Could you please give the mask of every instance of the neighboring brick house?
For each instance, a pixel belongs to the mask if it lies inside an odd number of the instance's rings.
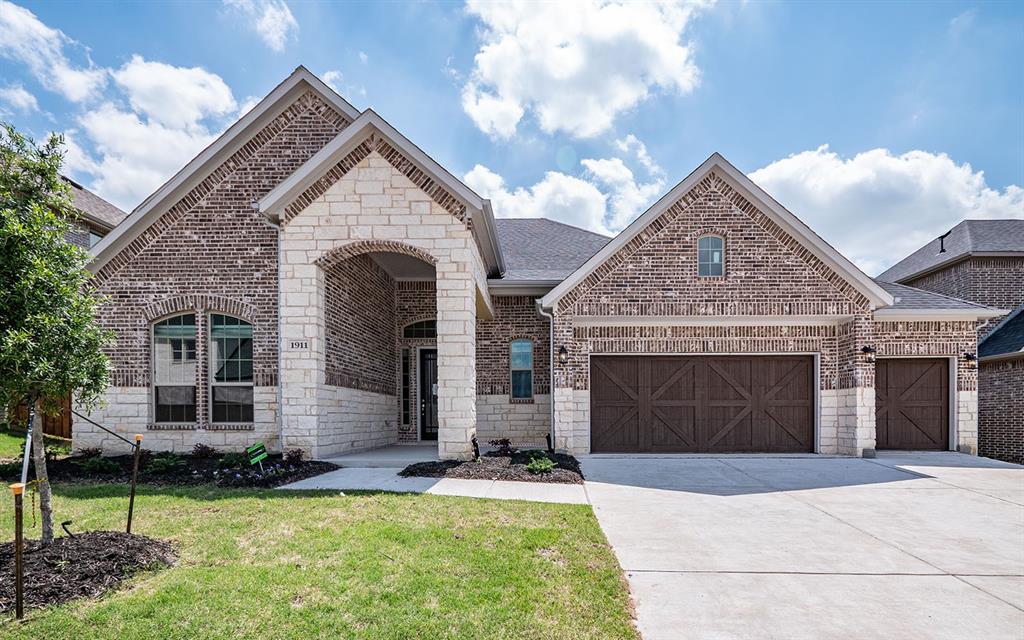
[[[1024,312],[1024,211],[1020,219],[998,220],[964,220],[946,233],[930,242],[880,275],[878,279],[899,283],[1001,309],[1010,314],[979,322],[979,451],[982,455],[1024,464]]]
[[[145,432],[151,448],[189,450],[197,441],[232,449],[260,440],[273,449],[299,447],[319,458],[401,442],[437,440],[440,457],[472,456],[472,439],[510,438],[520,444],[553,445],[575,453],[607,451],[678,451],[813,452],[856,455],[878,448],[976,449],[976,374],[965,354],[976,351],[975,323],[997,313],[989,307],[870,279],[716,153],[614,239],[544,219],[494,219],[489,204],[369,109],[359,112],[302,67],[141,205],[93,250],[96,288],[110,298],[99,320],[119,336],[110,353],[115,368],[107,405],[90,417],[123,433]],[[117,447],[117,440],[84,428],[75,433],[75,446]]]
[[[67,236],[67,240],[87,250],[94,246],[116,226],[127,217],[127,213],[88,190],[70,178],[62,177],[71,189],[72,203],[78,214],[78,218],[73,223],[71,232]]]

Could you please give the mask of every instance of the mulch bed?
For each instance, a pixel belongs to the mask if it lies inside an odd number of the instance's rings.
[[[97,531],[56,538],[51,546],[39,549],[38,541],[27,541],[24,555],[24,591],[26,608],[35,608],[62,603],[81,597],[95,598],[140,571],[165,567],[174,563],[176,555],[170,543],[138,535],[108,531]],[[0,573],[4,578],[0,583],[0,613],[13,612],[15,607],[14,570],[14,542],[0,544]]]
[[[286,462],[280,454],[270,456],[263,461],[263,473],[258,466],[251,466],[246,461],[239,465],[226,465],[222,456],[199,458],[186,455],[179,456],[180,464],[171,468],[164,466],[158,469],[152,466],[153,459],[160,456],[144,451],[140,462],[139,483],[151,485],[188,486],[211,483],[226,487],[272,488],[338,469],[337,465],[320,461],[310,461]],[[97,483],[125,484],[130,482],[133,458],[129,454],[104,458],[110,462],[109,469],[96,470],[84,465],[86,458],[79,456],[61,458],[47,461],[47,471],[51,484]],[[0,482],[16,482],[20,472],[20,465],[0,466]],[[30,478],[35,478],[33,469],[30,473]]]
[[[404,477],[420,477],[497,480],[567,484],[582,484],[584,480],[578,461],[572,456],[563,454],[544,454],[555,462],[556,466],[550,473],[532,473],[525,468],[536,452],[516,452],[511,455],[504,455],[494,452],[482,455],[479,461],[436,461],[416,463],[408,466],[398,474]]]

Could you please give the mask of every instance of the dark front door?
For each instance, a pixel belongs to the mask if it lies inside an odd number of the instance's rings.
[[[876,363],[876,449],[931,450],[949,450],[949,362],[945,359],[879,359]]]
[[[419,375],[420,387],[419,391],[420,405],[420,417],[419,421],[421,440],[437,440],[438,434],[437,387],[437,351],[433,349],[420,349]]]
[[[666,356],[595,356],[591,362],[591,449],[595,452],[812,452],[814,448],[814,387],[813,358],[805,356],[731,356],[709,357]]]

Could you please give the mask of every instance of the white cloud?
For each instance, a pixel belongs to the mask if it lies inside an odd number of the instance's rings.
[[[26,90],[20,85],[15,84],[4,87],[0,87],[0,102],[15,111],[23,113],[31,113],[39,110],[38,102],[35,96]]]
[[[695,13],[711,1],[639,3],[606,2],[599,0],[567,3],[494,3],[481,0],[469,0],[466,10],[481,20],[481,46],[474,60],[474,68],[462,91],[462,107],[480,129],[491,136],[509,139],[528,110],[533,113],[545,133],[563,131],[578,137],[592,137],[609,129],[618,114],[634,107],[656,90],[684,93],[692,91],[699,81],[699,71],[692,58],[692,46],[682,38],[685,30]]]
[[[497,217],[548,217],[604,234],[618,233],[663,193],[665,180],[663,170],[653,161],[642,142],[631,134],[614,142],[617,148],[633,155],[649,174],[649,181],[641,184],[622,158],[584,159],[579,162],[585,170],[580,178],[555,171],[548,171],[541,181],[529,187],[519,187],[509,190],[503,178],[482,165],[477,165],[465,177],[466,184],[485,197],[490,199]]]
[[[96,96],[106,82],[106,70],[94,67],[90,61],[85,67],[75,66],[65,55],[65,45],[72,46],[77,44],[60,31],[47,26],[28,10],[4,0],[0,0],[0,56],[25,64],[39,83],[49,90],[60,93],[70,101],[81,102]]]
[[[276,52],[283,52],[288,41],[295,38],[299,29],[299,25],[284,0],[224,0],[225,5],[233,9],[248,20],[250,28],[255,31],[269,48]]]
[[[146,60],[140,56],[136,55],[119,70],[112,74],[117,85],[125,92],[133,109],[153,121],[169,127],[189,129],[199,126],[199,121],[206,117],[226,115],[238,109],[231,90],[219,76],[197,67],[185,68]]]
[[[366,64],[368,63],[368,54],[362,51],[357,52],[361,63]]]
[[[603,225],[607,197],[590,182],[555,171],[548,171],[541,181],[528,188],[519,187],[510,191],[501,176],[481,165],[477,165],[464,176],[465,183],[482,196],[490,199],[496,216],[500,217],[551,218],[600,233],[608,232]]]
[[[122,208],[131,209],[189,161],[214,139],[215,135],[203,127],[173,128],[157,120],[140,118],[139,114],[124,110],[108,102],[78,119],[82,129],[95,148],[99,156],[90,172],[95,176],[94,189]]]
[[[343,74],[337,70],[330,70],[322,74],[321,79],[336,92],[340,94],[341,93],[340,89],[343,79]]]
[[[798,153],[772,163],[750,174],[751,178],[869,274],[878,273],[965,218],[1024,218],[1024,189],[1012,185],[1001,191],[987,186],[983,172],[974,170],[969,164],[957,164],[947,155],[914,150],[897,156],[887,149],[873,149],[845,159],[824,145],[819,148]]]

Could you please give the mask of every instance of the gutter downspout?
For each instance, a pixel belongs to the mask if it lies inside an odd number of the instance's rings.
[[[269,215],[263,214],[262,221],[276,230],[277,260],[277,292],[278,300],[276,305],[277,315],[277,378],[276,393],[277,403],[276,420],[280,447],[283,455],[285,448],[283,426],[283,342],[282,334],[283,327],[281,309],[282,256],[282,226],[271,219]],[[258,202],[254,201],[250,206],[258,212]]]
[[[540,299],[536,299],[535,303],[538,314],[549,319],[549,431],[552,449],[556,449],[555,420],[555,388],[554,355],[554,321],[553,314],[544,310]]]

